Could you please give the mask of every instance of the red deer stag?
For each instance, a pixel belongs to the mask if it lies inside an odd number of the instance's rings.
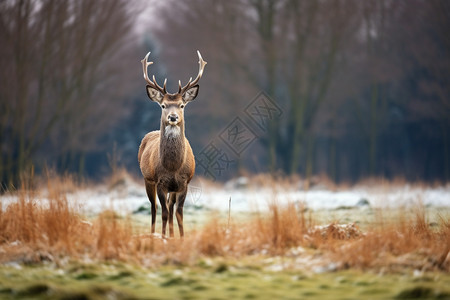
[[[167,78],[162,87],[157,84],[154,75],[151,81],[147,72],[148,66],[154,63],[147,61],[150,51],[142,61],[143,74],[147,84],[146,88],[148,97],[159,104],[162,110],[160,126],[160,130],[149,132],[143,139],[139,148],[138,159],[145,182],[146,191],[151,205],[152,222],[151,233],[155,233],[156,212],[157,208],[156,195],[158,196],[162,209],[162,235],[165,236],[167,221],[169,221],[169,229],[170,237],[174,237],[173,220],[173,211],[176,203],[176,216],[181,239],[184,235],[183,222],[183,208],[189,183],[195,173],[195,161],[191,147],[185,135],[184,107],[191,101],[195,99],[198,94],[199,88],[198,82],[202,76],[206,61],[203,60],[199,51],[197,51],[199,59],[199,71],[195,80],[190,79],[188,83],[182,88],[180,80],[178,92],[174,94],[168,93],[166,89]]]

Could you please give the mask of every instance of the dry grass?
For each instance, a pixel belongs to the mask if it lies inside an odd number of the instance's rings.
[[[49,205],[37,205],[35,193],[24,190],[18,191],[18,201],[6,207],[0,207],[0,262],[38,263],[47,260],[59,263],[69,260],[116,260],[140,264],[151,267],[167,263],[184,264],[194,263],[203,257],[241,257],[255,255],[287,255],[293,248],[302,247],[328,261],[333,261],[341,268],[353,268],[387,270],[396,270],[404,268],[450,271],[450,222],[443,217],[438,224],[429,224],[423,207],[419,207],[412,214],[402,210],[394,220],[385,218],[379,213],[376,223],[369,225],[364,233],[354,224],[341,225],[336,223],[318,226],[310,214],[301,207],[291,204],[285,207],[273,206],[270,214],[257,216],[247,221],[228,224],[214,217],[198,231],[192,232],[182,241],[178,239],[165,239],[147,234],[148,230],[134,226],[131,219],[118,217],[113,211],[105,211],[89,223],[70,209],[65,193],[68,187],[72,188],[70,183],[49,181],[48,188]]]
[[[400,212],[395,222],[384,222],[380,219],[379,225],[370,228],[363,238],[343,244],[333,249],[333,256],[340,260],[348,267],[369,268],[373,268],[382,269],[387,267],[391,270],[400,270],[405,267],[408,267],[420,270],[433,270],[450,271],[450,222],[443,217],[438,224],[430,224],[427,220],[424,208],[419,206],[413,215],[406,215]]]

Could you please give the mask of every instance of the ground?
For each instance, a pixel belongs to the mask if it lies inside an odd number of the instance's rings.
[[[223,186],[204,182],[195,183],[188,199],[185,217],[186,238],[182,242],[178,237],[167,239],[149,233],[150,216],[143,186],[128,177],[121,181],[88,187],[75,187],[61,181],[49,182],[47,189],[37,192],[18,192],[2,196],[0,210],[0,299],[302,299],[450,299],[450,265],[449,242],[450,186],[430,187],[406,184],[335,187],[321,186],[304,190],[297,183],[260,185],[240,179]],[[161,220],[159,215],[157,221],[159,232]]]
[[[0,298],[5,299],[29,298],[46,299],[251,299],[390,299],[450,299],[450,275],[438,273],[417,274],[413,272],[408,274],[387,274],[347,270],[343,271],[318,273],[306,273],[299,270],[286,270],[274,271],[266,270],[255,261],[230,261],[223,259],[206,261],[200,260],[196,266],[163,266],[156,269],[149,269],[134,265],[118,263],[88,264],[73,263],[62,268],[49,264],[34,266],[3,266],[0,270]]]

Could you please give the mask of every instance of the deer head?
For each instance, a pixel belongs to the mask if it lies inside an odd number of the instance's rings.
[[[161,125],[165,127],[170,126],[169,128],[173,128],[176,126],[181,127],[184,123],[184,108],[188,103],[196,98],[198,94],[199,88],[198,82],[202,76],[204,68],[207,62],[203,60],[199,51],[197,52],[199,59],[199,69],[197,77],[192,82],[192,76],[186,85],[182,87],[180,80],[179,85],[178,92],[173,94],[167,92],[166,86],[167,80],[166,78],[164,81],[163,87],[159,86],[154,75],[151,81],[147,73],[149,64],[150,66],[154,62],[148,62],[148,58],[150,52],[141,60],[143,68],[143,76],[147,83],[146,89],[148,97],[153,101],[158,103],[162,110]]]

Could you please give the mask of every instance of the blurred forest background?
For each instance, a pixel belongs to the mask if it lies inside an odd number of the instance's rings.
[[[140,141],[146,132],[159,128],[160,107],[147,99],[140,60],[151,50],[149,74],[154,74],[160,84],[167,76],[169,91],[175,92],[179,78],[184,83],[198,71],[196,49],[208,63],[201,81],[199,97],[185,109],[186,132],[196,155],[226,127],[262,90],[271,97],[283,111],[281,117],[273,121],[267,133],[261,134],[220,179],[225,179],[243,172],[271,172],[304,176],[325,175],[336,182],[360,180],[367,177],[403,177],[409,180],[448,181],[450,177],[450,2],[445,0],[372,1],[344,0],[301,1],[295,0],[237,0],[233,1],[205,0],[176,1],[108,0],[2,0],[0,5],[0,178],[2,189],[19,184],[21,175],[31,171],[39,173],[48,168],[89,178],[100,178],[119,166],[138,174],[137,152]]]

